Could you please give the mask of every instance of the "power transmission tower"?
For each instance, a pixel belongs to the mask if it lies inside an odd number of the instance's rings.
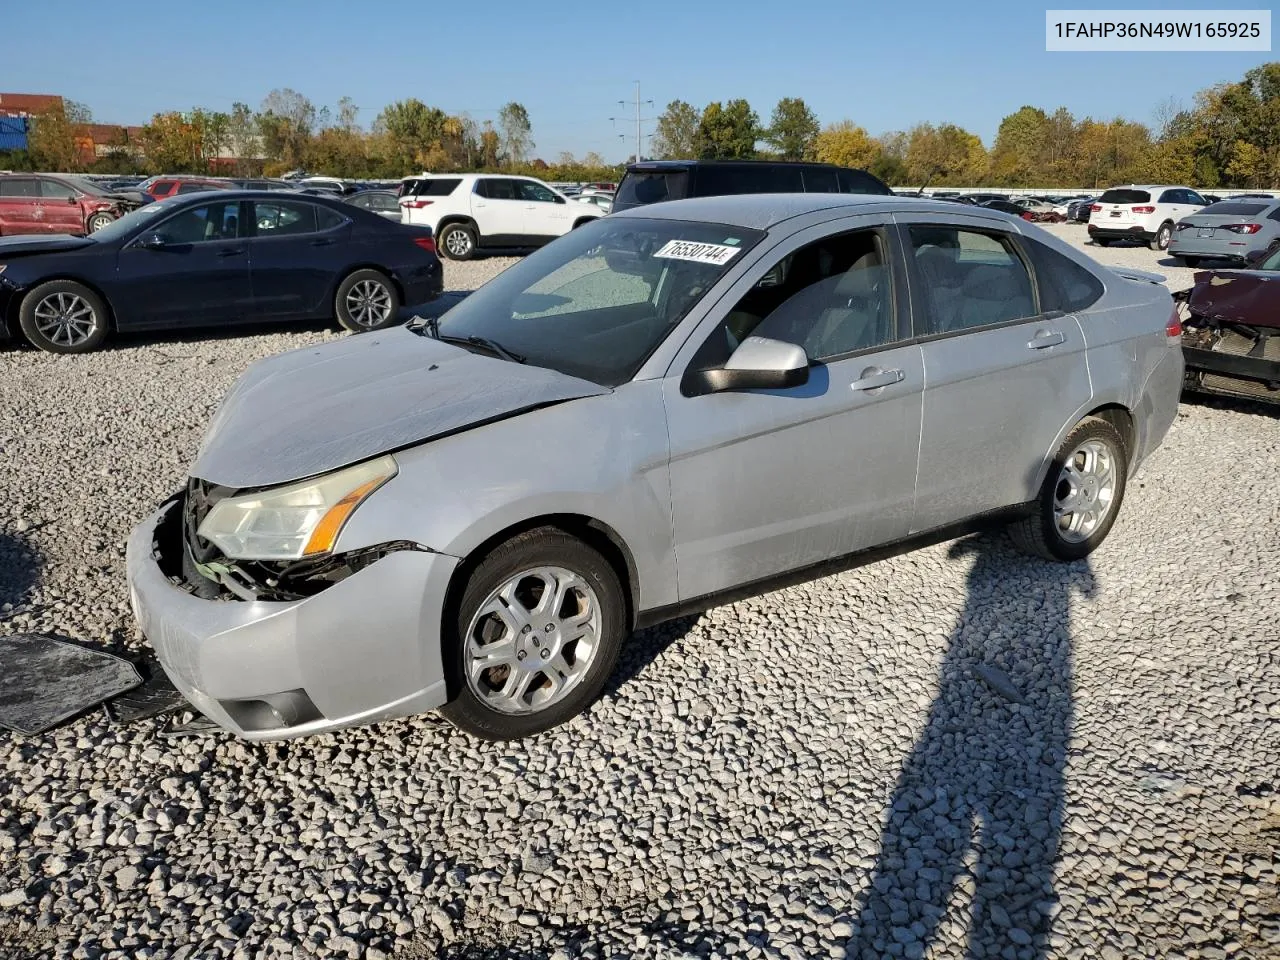
[[[641,117],[642,104],[647,104],[651,107],[655,104],[653,100],[641,100],[640,93],[640,81],[636,80],[635,85],[635,97],[634,101],[619,100],[618,104],[623,106],[634,105],[635,111],[634,119],[636,132],[636,151],[635,156],[636,162],[641,162],[643,158],[643,141],[641,124],[645,122],[652,122],[658,118],[652,117]],[[630,118],[609,117],[612,122]]]

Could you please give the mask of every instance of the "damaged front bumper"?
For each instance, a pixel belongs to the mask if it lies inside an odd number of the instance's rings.
[[[448,699],[439,638],[446,594],[457,558],[420,550],[395,550],[308,598],[290,601],[203,599],[183,588],[181,574],[181,499],[176,497],[136,528],[128,541],[127,569],[133,613],[171,681],[200,712],[223,728],[251,741],[288,739],[433,710]]]

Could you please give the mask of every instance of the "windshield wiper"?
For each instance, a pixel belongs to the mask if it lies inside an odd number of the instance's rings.
[[[462,337],[458,336],[440,335],[437,328],[435,336],[445,342],[470,345],[484,349],[507,361],[525,364],[527,357],[510,351],[493,339],[474,335]]]
[[[436,339],[440,339],[439,330],[439,319],[435,316],[424,317],[419,315],[411,319],[406,326],[411,330],[415,332],[425,329],[430,336]]]

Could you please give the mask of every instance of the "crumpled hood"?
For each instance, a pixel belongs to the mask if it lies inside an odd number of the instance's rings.
[[[1268,327],[1280,327],[1280,274],[1272,271],[1240,271],[1202,271],[1195,274],[1195,283],[1189,302],[1192,313],[1221,321]]]
[[[611,392],[605,387],[540,367],[528,366],[480,355],[399,327],[387,331],[355,335],[327,344],[288,352],[254,363],[233,386],[210,424],[191,474],[214,484],[238,488],[276,485],[320,474],[388,452],[552,403]]]

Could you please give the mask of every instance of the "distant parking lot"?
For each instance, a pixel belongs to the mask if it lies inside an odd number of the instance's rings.
[[[605,699],[562,729],[526,742],[484,744],[425,717],[285,744],[248,745],[221,734],[167,741],[154,721],[114,727],[97,713],[37,739],[0,735],[0,955],[66,957],[768,957],[923,956],[963,955],[966,938],[1019,958],[1280,956],[1276,850],[1280,704],[1280,504],[1275,495],[1280,439],[1276,415],[1254,406],[1185,401],[1170,436],[1131,485],[1115,531],[1090,561],[1060,568],[1025,559],[992,534],[946,544],[641,632],[631,641]],[[252,360],[342,336],[332,324],[314,323],[295,330],[119,339],[100,353],[71,358],[0,346],[0,632],[43,631],[139,655],[124,575],[124,539],[133,524],[179,486],[221,395]],[[1088,247],[1083,224],[1046,227],[1103,261],[1164,273],[1172,290],[1189,287],[1192,271],[1145,247]],[[445,288],[455,300],[516,261],[494,258],[445,263]]]

